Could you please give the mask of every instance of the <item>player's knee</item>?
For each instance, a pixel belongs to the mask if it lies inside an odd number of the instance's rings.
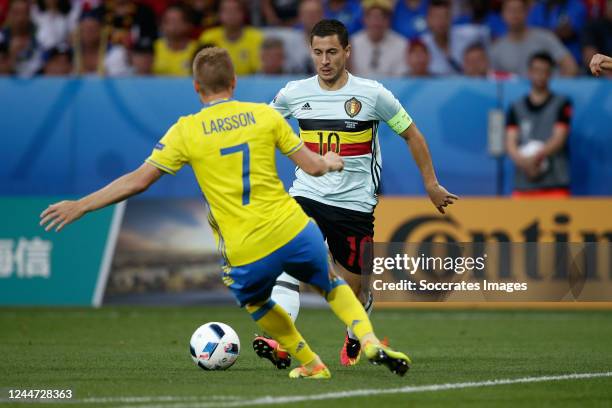
[[[249,313],[254,321],[257,321],[267,314],[270,310],[274,307],[275,303],[273,300],[269,299],[264,301],[251,302],[246,305],[246,309]]]

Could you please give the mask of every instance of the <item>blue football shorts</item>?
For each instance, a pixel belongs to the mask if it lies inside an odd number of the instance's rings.
[[[261,302],[269,299],[277,278],[283,271],[301,281],[312,285],[321,290],[326,294],[332,289],[333,285],[329,277],[328,252],[321,232],[315,223],[310,221],[298,235],[285,245],[263,258],[251,263],[238,266],[224,267],[223,280],[237,300],[241,307],[251,303]]]

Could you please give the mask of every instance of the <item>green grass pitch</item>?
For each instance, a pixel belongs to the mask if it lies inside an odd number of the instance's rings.
[[[181,308],[149,307],[106,307],[97,310],[68,308],[0,309],[0,406],[25,406],[8,399],[8,389],[73,389],[74,399],[61,403],[48,402],[37,406],[134,407],[174,408],[240,406],[261,402],[261,406],[322,407],[475,407],[612,407],[612,377],[584,378],[441,390],[437,387],[409,392],[380,394],[380,390],[398,388],[584,373],[612,373],[612,311],[565,311],[375,310],[372,318],[378,333],[389,338],[391,345],[410,354],[415,364],[402,379],[364,360],[351,369],[340,366],[338,357],[344,331],[329,310],[302,310],[297,326],[331,369],[333,377],[330,381],[289,380],[287,370],[281,372],[254,355],[250,342],[257,329],[246,312],[235,307],[204,306]],[[206,372],[193,365],[189,355],[188,340],[194,328],[208,321],[222,321],[232,326],[241,338],[241,354],[236,364],[226,372]],[[340,398],[339,391],[367,390],[362,395]],[[319,401],[308,400],[324,393],[332,394]],[[297,403],[279,397],[299,397]]]

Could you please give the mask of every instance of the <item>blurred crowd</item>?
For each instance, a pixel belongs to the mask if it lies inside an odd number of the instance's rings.
[[[83,75],[112,76],[154,75],[161,76],[190,76],[192,57],[203,47],[214,45],[226,48],[232,57],[238,75],[312,74],[313,68],[309,54],[309,31],[322,18],[336,18],[348,27],[352,47],[350,69],[354,74],[367,77],[421,77],[463,75],[473,77],[525,76],[530,56],[539,51],[546,51],[555,59],[557,76],[587,75],[588,62],[595,53],[612,54],[612,0],[257,0],[174,0],[0,0],[0,75],[13,75],[21,77]]]

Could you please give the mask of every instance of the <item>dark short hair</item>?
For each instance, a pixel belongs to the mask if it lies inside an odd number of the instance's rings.
[[[103,17],[100,7],[99,9],[95,9],[87,11],[82,13],[79,18],[79,22],[81,22],[85,20],[95,20],[102,25]]]
[[[529,0],[515,0],[521,3],[526,8],[530,7],[529,6]],[[509,3],[513,0],[504,0],[502,3],[502,9]]]
[[[477,42],[472,43],[466,47],[463,53],[463,55],[465,55],[469,53],[469,52],[476,51],[476,50],[484,52],[486,55],[487,51],[487,50],[484,44],[482,43],[477,41]]]
[[[431,0],[429,3],[429,8],[436,7],[440,7],[451,8],[451,5],[449,0]]]
[[[344,24],[338,20],[332,19],[324,19],[315,24],[310,34],[310,41],[311,45],[314,36],[321,37],[325,37],[330,36],[337,35],[339,41],[343,48],[347,47],[349,43],[349,39],[348,32]]]
[[[551,54],[545,51],[541,51],[535,53],[530,56],[528,61],[528,65],[530,68],[534,61],[538,60],[539,61],[543,61],[549,64],[550,68],[554,69],[556,64],[555,61],[551,55]]]
[[[56,46],[51,48],[43,53],[43,58],[44,62],[47,62],[53,58],[57,56],[65,56],[69,59],[72,59],[73,53],[72,49],[66,44],[62,43]]]
[[[276,48],[280,48],[284,49],[284,44],[282,40],[280,38],[276,37],[267,37],[263,42],[261,46],[262,50],[267,50]]]
[[[175,3],[170,5],[164,10],[164,14],[171,10],[177,11],[181,13],[184,21],[190,24],[192,23],[192,17],[193,13],[191,9],[191,8],[184,4],[180,3]]]
[[[408,53],[414,52],[416,49],[420,48],[424,50],[425,52],[429,54],[429,50],[426,45],[421,39],[417,38],[416,38],[409,41],[408,49]]]

